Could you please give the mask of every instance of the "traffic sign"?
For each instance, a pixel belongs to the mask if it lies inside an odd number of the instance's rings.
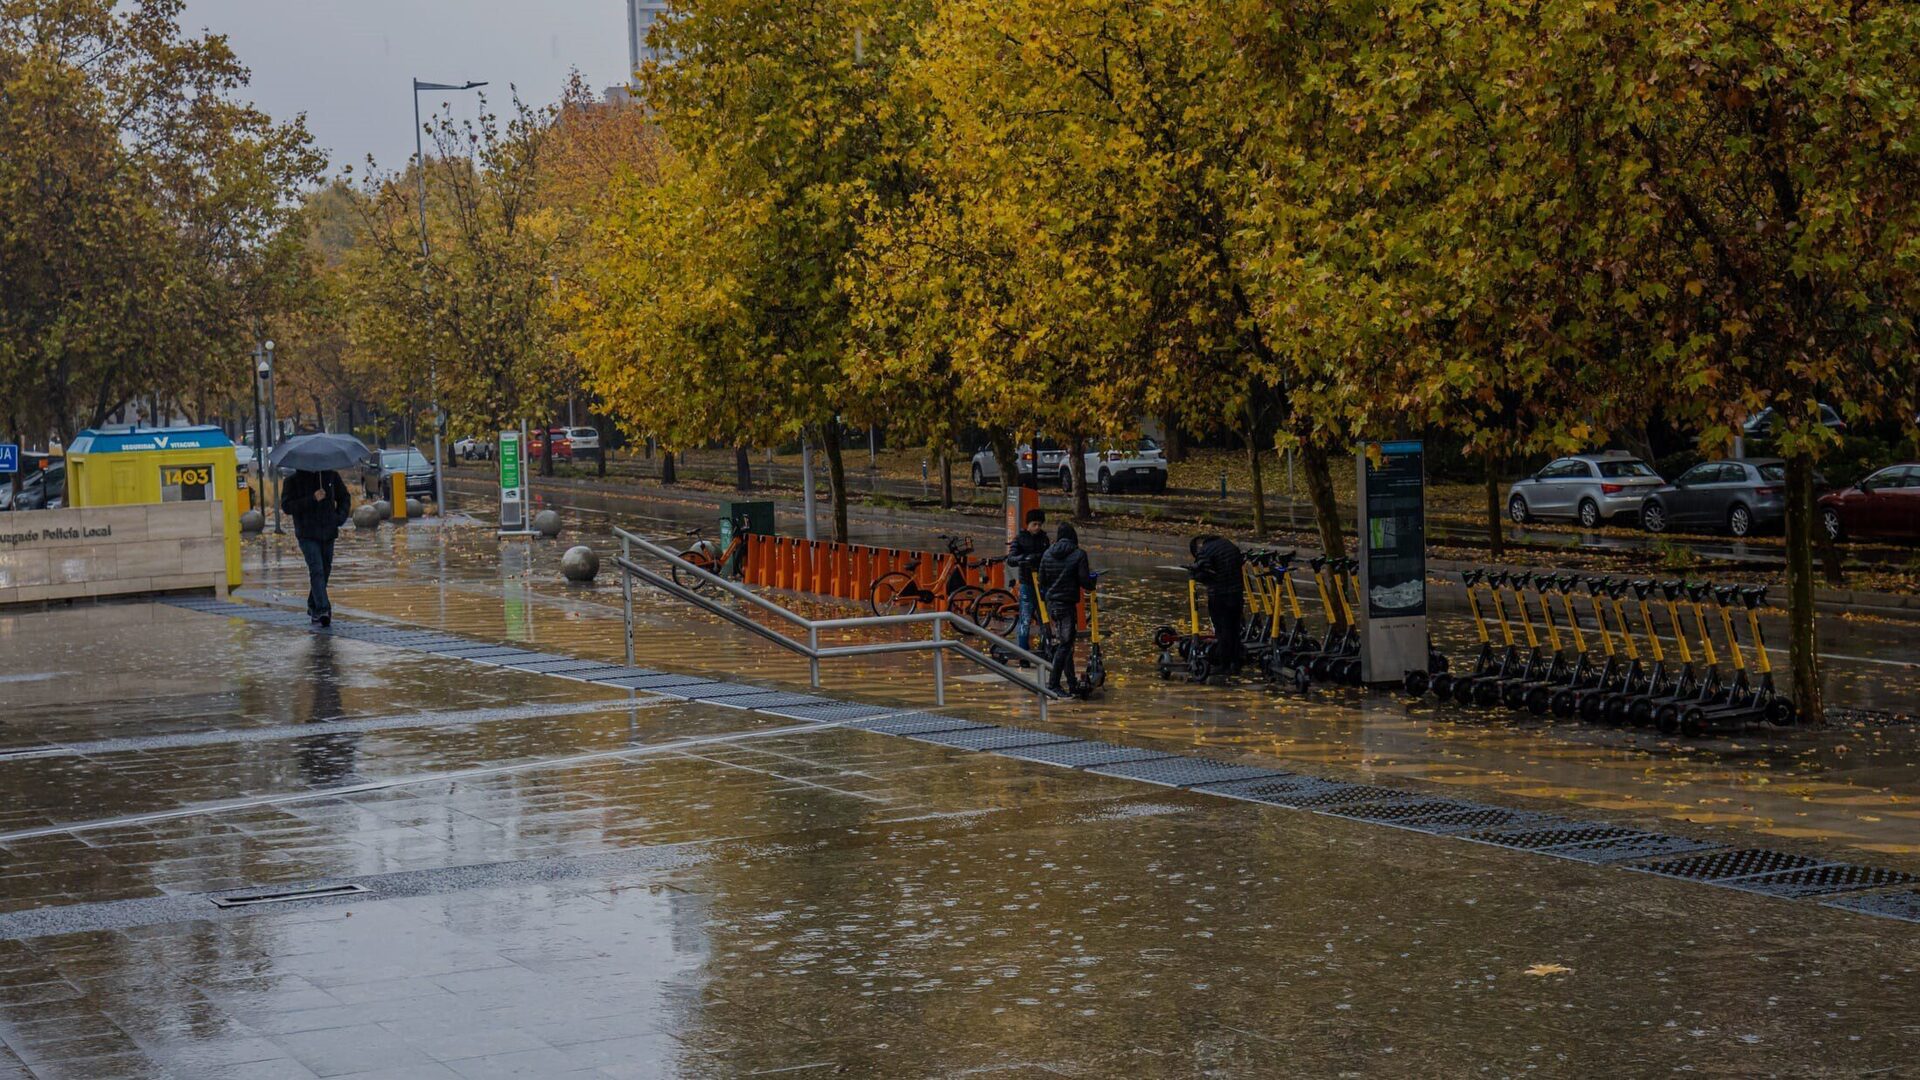
[[[9,474],[16,473],[19,468],[19,448],[18,444],[0,443],[0,474]]]

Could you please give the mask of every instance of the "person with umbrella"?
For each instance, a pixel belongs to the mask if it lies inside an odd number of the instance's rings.
[[[337,469],[354,465],[370,453],[358,439],[347,435],[323,434],[293,437],[275,449],[269,461],[274,468],[295,470],[282,489],[281,510],[293,519],[295,535],[309,572],[310,589],[307,601],[309,619],[322,627],[331,625],[331,606],[327,591],[339,527],[347,521],[352,511],[351,496]]]

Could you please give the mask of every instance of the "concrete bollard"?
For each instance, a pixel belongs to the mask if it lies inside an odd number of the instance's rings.
[[[363,503],[353,511],[352,522],[356,529],[363,530],[370,530],[377,529],[381,519],[378,509],[374,504]]]
[[[420,500],[412,498],[407,498],[404,503],[406,515],[408,519],[415,519],[423,516],[423,507]]]
[[[599,559],[596,552],[590,546],[578,545],[568,549],[563,556],[561,563],[562,574],[570,581],[577,583],[587,583],[593,581],[599,569]]]
[[[240,531],[244,534],[257,534],[263,530],[265,519],[263,514],[257,510],[247,510],[240,515],[239,524]]]
[[[372,503],[381,520],[389,520],[392,516],[392,504],[386,500],[378,500]]]
[[[562,522],[558,512],[549,508],[538,513],[534,518],[532,523],[535,530],[545,537],[549,538],[556,537],[562,529]]]

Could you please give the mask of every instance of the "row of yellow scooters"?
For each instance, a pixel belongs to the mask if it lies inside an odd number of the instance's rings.
[[[1405,689],[1473,708],[1504,707],[1600,724],[1658,728],[1662,733],[1695,736],[1764,724],[1789,725],[1798,719],[1794,703],[1776,687],[1758,613],[1765,600],[1765,587],[1489,570],[1462,572],[1480,648],[1465,671],[1410,674]],[[1583,626],[1578,606],[1586,606],[1597,630],[1591,637]],[[1491,602],[1491,619],[1481,600],[1483,592]],[[1737,627],[1743,622],[1747,632],[1744,644]],[[1662,636],[1675,643],[1670,654]]]

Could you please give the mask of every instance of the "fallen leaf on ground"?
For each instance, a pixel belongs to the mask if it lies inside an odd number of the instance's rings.
[[[1533,965],[1526,969],[1524,973],[1531,976],[1544,976],[1556,974],[1568,974],[1572,972],[1572,968],[1556,963],[1543,963]]]

